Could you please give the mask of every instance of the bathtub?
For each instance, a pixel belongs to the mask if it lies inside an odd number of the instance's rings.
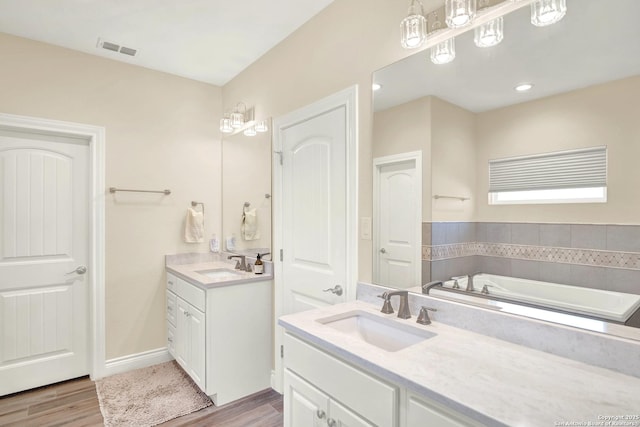
[[[640,295],[588,288],[487,274],[479,274],[474,277],[474,293],[456,292],[436,287],[431,289],[430,295],[440,296],[467,301],[471,298],[482,297],[492,298],[492,296],[504,301],[517,302],[539,307],[556,309],[565,312],[590,316],[621,323],[625,323],[640,307]],[[460,291],[466,290],[467,277],[458,280]],[[444,288],[453,288],[454,281],[450,280],[443,283]],[[484,295],[479,292],[487,284],[489,295]]]

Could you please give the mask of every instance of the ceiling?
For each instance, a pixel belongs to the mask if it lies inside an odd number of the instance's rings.
[[[375,110],[379,111],[429,95],[433,95],[473,112],[482,112],[593,85],[640,74],[640,25],[636,22],[640,12],[640,0],[567,0],[567,15],[558,23],[541,29],[530,24],[530,9],[527,5],[505,17],[505,36],[502,43],[494,47],[481,49],[473,44],[473,30],[456,37],[456,59],[447,65],[434,65],[429,58],[429,48],[374,73],[374,81],[383,87],[374,94]],[[527,81],[535,85],[531,91],[524,93],[515,92],[514,86]]]
[[[334,0],[71,0],[0,0],[0,31],[84,52],[95,55],[222,86],[320,11]],[[98,38],[119,45],[137,49],[138,53],[133,57],[98,47]]]

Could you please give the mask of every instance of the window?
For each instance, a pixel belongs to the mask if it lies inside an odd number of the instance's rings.
[[[607,150],[605,146],[591,148],[493,160],[489,160],[489,204],[531,204],[554,203],[602,203],[607,201]]]

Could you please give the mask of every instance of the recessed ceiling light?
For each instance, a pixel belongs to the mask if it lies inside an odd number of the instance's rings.
[[[372,89],[373,91],[377,91],[377,90],[381,89],[382,86],[381,85],[377,83],[373,83],[372,85]]]
[[[516,86],[514,89],[519,92],[524,92],[528,91],[532,89],[534,85],[530,83],[524,83]]]

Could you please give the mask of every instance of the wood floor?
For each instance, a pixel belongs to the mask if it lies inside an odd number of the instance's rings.
[[[103,422],[94,383],[85,377],[0,398],[0,426],[41,427],[63,426],[68,427],[102,426]],[[220,407],[212,406],[161,424],[162,427],[196,426],[243,427],[283,427],[283,400],[280,394],[272,390],[266,390]]]

